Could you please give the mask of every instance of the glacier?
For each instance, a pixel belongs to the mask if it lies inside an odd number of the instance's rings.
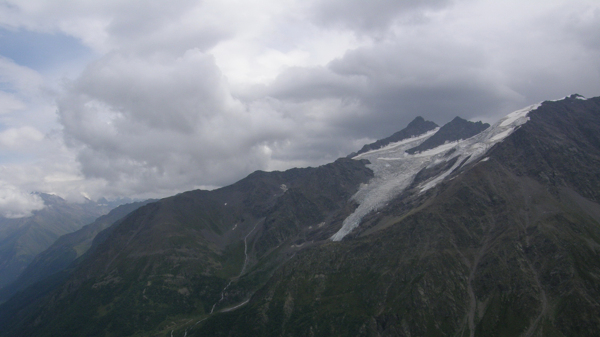
[[[340,241],[353,230],[360,225],[361,219],[369,213],[380,209],[410,186],[419,172],[423,169],[435,166],[451,160],[456,160],[450,168],[421,183],[417,187],[418,192],[422,193],[434,187],[446,178],[458,167],[478,160],[493,146],[502,141],[518,128],[529,120],[528,113],[538,108],[542,103],[538,103],[510,113],[482,132],[470,138],[444,144],[432,149],[415,153],[411,155],[405,151],[419,145],[435,134],[440,129],[437,128],[424,134],[389,144],[382,148],[363,153],[352,158],[356,160],[367,159],[371,163],[367,165],[374,173],[374,177],[366,184],[362,185],[352,198],[358,203],[358,208],[344,220],[341,229],[330,238],[333,241]]]

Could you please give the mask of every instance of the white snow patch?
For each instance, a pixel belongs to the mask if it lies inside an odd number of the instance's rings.
[[[515,130],[511,128],[510,128],[496,135],[489,140],[492,141],[492,142],[501,140],[505,138]]]
[[[435,148],[420,152],[414,154],[414,157],[431,157],[445,152],[455,147],[459,142],[460,141],[456,141],[454,142],[448,142]]]
[[[527,118],[527,114],[531,111],[536,109],[542,104],[540,103],[532,105],[531,105],[520,110],[518,110],[507,115],[507,116],[500,120],[501,124],[500,123],[500,127],[504,127],[512,124],[516,121],[521,118]]]
[[[363,217],[369,213],[383,207],[390,201],[405,190],[414,180],[416,174],[425,168],[446,162],[457,157],[455,164],[445,171],[417,186],[420,194],[432,188],[449,176],[459,165],[473,162],[479,159],[494,145],[508,137],[515,129],[529,120],[527,116],[529,112],[538,108],[542,104],[535,104],[509,114],[481,133],[468,139],[446,143],[435,148],[411,155],[404,151],[419,145],[438,131],[439,128],[424,134],[395,143],[390,144],[383,148],[367,152],[354,157],[353,159],[367,159],[372,163],[367,166],[374,171],[374,176],[368,183],[361,186],[353,198],[359,205],[354,212],[345,219],[341,229],[330,238],[334,241],[339,241],[359,225]],[[447,156],[448,151],[455,149],[451,156]]]
[[[440,182],[448,176],[453,170],[454,169],[450,169],[433,179],[423,185],[422,186],[420,192],[422,193],[434,187]],[[455,167],[454,165],[453,168]]]
[[[561,101],[567,99],[568,99],[572,96],[567,95],[569,96],[565,96],[561,98],[553,100],[547,100],[550,102],[556,102]],[[580,95],[579,95],[574,98],[576,99],[586,100],[588,99]]]
[[[400,141],[399,142],[391,143],[379,149],[372,150],[358,155],[351,159],[359,159],[365,156],[369,156],[375,153],[383,152],[387,152],[398,147],[403,146],[407,144],[412,144],[416,141],[423,140],[430,137],[437,132],[440,128],[439,127],[432,130],[421,135],[414,136]],[[415,147],[412,146],[408,148]]]

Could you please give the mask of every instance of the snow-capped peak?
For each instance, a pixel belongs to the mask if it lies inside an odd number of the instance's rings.
[[[492,146],[508,137],[515,129],[529,120],[527,116],[529,112],[538,108],[542,104],[535,104],[509,114],[484,131],[470,138],[443,144],[435,148],[412,154],[405,152],[419,145],[435,134],[439,128],[421,135],[390,144],[382,148],[363,153],[352,159],[367,159],[372,163],[367,166],[373,170],[374,176],[369,183],[362,186],[352,198],[360,204],[355,211],[345,219],[341,229],[330,238],[334,241],[339,241],[359,225],[365,215],[382,207],[409,187],[413,182],[417,174],[423,169],[454,161],[452,165],[436,175],[420,183],[417,188],[420,193],[432,188],[447,177],[460,166],[479,160]]]

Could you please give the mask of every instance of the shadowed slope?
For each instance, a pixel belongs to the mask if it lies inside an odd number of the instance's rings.
[[[98,233],[108,227],[134,210],[152,201],[138,202],[119,206],[111,211],[107,214],[100,217],[93,222],[72,233],[66,234],[60,237],[47,249],[36,256],[33,260],[15,281],[0,290],[0,302],[5,301],[17,292],[45,278],[66,268],[77,258],[86,252],[91,246],[94,239]]]
[[[70,203],[55,195],[38,194],[44,201],[46,207],[42,210],[34,211],[32,216],[23,218],[15,219],[0,218],[0,289],[16,279],[38,253],[42,252],[61,236],[79,229],[113,208],[117,205],[102,205],[90,201],[80,204]]]
[[[530,113],[531,120],[489,152],[489,159],[470,165],[463,173],[427,192],[408,208],[402,196],[364,221],[372,230],[362,236],[304,251],[279,270],[245,307],[210,318],[189,331],[187,335],[242,336],[305,336],[354,335],[377,336],[595,336],[600,328],[600,260],[597,251],[600,246],[600,205],[597,201],[600,181],[600,99],[580,100],[572,97],[558,102],[546,102],[538,109]]]
[[[477,159],[462,166],[428,190],[408,189],[365,216],[358,227],[340,243],[327,240],[358,207],[350,197],[374,175],[364,161],[345,159],[315,169],[296,169],[283,172],[257,172],[235,184],[219,190],[187,192],[138,209],[117,226],[66,282],[62,283],[46,297],[17,312],[7,312],[0,306],[1,335],[146,336],[528,336],[595,336],[600,328],[600,259],[597,253],[600,243],[600,98],[582,100],[574,96],[555,102],[545,102],[526,116],[514,115],[528,121]],[[419,179],[427,179],[429,171],[423,171]]]
[[[282,172],[256,172],[236,184],[213,191],[193,191],[180,194],[139,208],[111,230],[88,258],[82,262],[70,278],[44,298],[16,312],[7,312],[0,306],[0,325],[4,326],[2,335],[42,335],[57,333],[72,335],[116,335],[123,336],[170,328],[170,324],[181,324],[181,315],[201,317],[211,312],[246,300],[271,274],[274,268],[283,263],[298,250],[297,246],[310,245],[310,237],[326,237],[340,226],[337,213],[346,214],[352,211],[352,204],[347,202],[360,184],[366,182],[373,175],[364,162],[341,158],[334,163],[317,168],[295,169]]]
[[[351,158],[355,156],[369,151],[381,148],[391,143],[397,142],[406,139],[416,136],[421,135],[438,127],[434,122],[429,121],[425,121],[422,117],[418,116],[412,121],[407,125],[407,127],[395,133],[391,136],[377,141],[373,143],[365,145],[357,153],[353,153],[347,157]]]

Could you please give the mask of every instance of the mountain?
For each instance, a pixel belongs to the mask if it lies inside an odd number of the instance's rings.
[[[359,151],[348,156],[351,158],[357,155],[373,150],[379,149],[391,143],[397,142],[405,139],[424,134],[435,129],[439,126],[433,122],[429,121],[425,121],[423,117],[419,116],[412,121],[407,125],[407,127],[395,133],[389,137],[382,139],[370,144],[364,145]]]
[[[353,210],[355,203],[350,199],[362,183],[366,183],[373,175],[363,161],[342,159],[318,168],[293,169],[283,172],[256,172],[233,185],[212,191],[190,191],[144,206],[129,214],[85,260],[81,262],[71,277],[48,296],[20,311],[14,311],[31,301],[31,295],[17,294],[0,307],[0,335],[40,335],[56,333],[96,335],[106,333],[117,335],[127,335],[135,332],[157,329],[167,317],[176,317],[179,325],[182,315],[207,314],[233,301],[242,301],[249,297],[260,284],[264,283],[276,268],[295,254],[306,241],[322,241],[333,235],[333,229],[323,224],[339,221]],[[228,285],[233,295],[224,301],[220,301],[221,291]],[[245,276],[243,281],[230,283],[241,274]],[[37,317],[29,316],[33,311],[41,314],[39,322]],[[46,293],[45,289],[37,289],[31,292]]]
[[[294,169],[283,172],[256,172],[236,184],[213,191],[191,191],[143,206],[119,222],[67,278],[39,285],[38,294],[23,292],[0,306],[0,335],[145,336],[329,336],[333,335],[390,336],[596,336],[600,326],[600,98],[585,99],[575,95],[556,101],[548,101],[519,110],[472,135],[455,135],[411,153],[445,127],[411,134],[377,148],[316,168]]]
[[[0,290],[0,302],[4,302],[17,292],[66,268],[76,259],[80,257],[89,250],[97,234],[110,226],[136,209],[155,200],[148,200],[141,202],[136,202],[118,206],[105,215],[101,216],[91,223],[74,232],[66,234],[60,237],[48,248],[37,255],[19,276],[16,280],[11,283]]]
[[[59,197],[54,195],[40,193],[39,195],[45,203],[45,209],[34,211],[32,216],[17,219],[0,217],[0,289],[15,280],[37,254],[48,248],[52,243],[62,235],[72,232],[91,222],[96,218],[106,213],[116,205],[104,202],[98,203],[89,201],[82,204],[70,203]]]
[[[444,144],[444,143],[467,139],[478,134],[488,128],[490,125],[486,123],[478,122],[471,122],[456,116],[452,121],[446,124],[432,136],[416,147],[406,150],[407,153],[411,154],[432,149]]]

